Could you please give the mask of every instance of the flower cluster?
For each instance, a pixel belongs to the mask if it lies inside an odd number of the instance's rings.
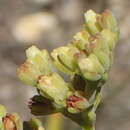
[[[31,112],[35,115],[42,115],[51,114],[56,112],[60,112],[71,119],[76,122],[83,127],[87,124],[91,124],[94,123],[96,116],[95,112],[100,102],[101,98],[101,91],[100,93],[101,88],[106,81],[108,77],[108,73],[110,70],[113,60],[113,50],[115,47],[119,38],[119,30],[115,19],[113,15],[110,11],[106,10],[101,14],[98,14],[91,10],[90,10],[85,13],[85,23],[82,30],[75,35],[70,43],[65,46],[59,47],[55,49],[49,54],[47,50],[39,50],[37,47],[33,46],[26,50],[27,59],[18,69],[18,75],[21,80],[28,85],[35,86],[38,92],[38,95],[34,96],[29,103],[29,108],[30,106]],[[59,74],[63,73],[67,75],[69,80],[66,80]]]

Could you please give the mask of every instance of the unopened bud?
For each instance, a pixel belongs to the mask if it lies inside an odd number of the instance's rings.
[[[15,113],[13,114],[6,114],[5,118],[4,116],[3,119],[4,129],[7,130],[23,130],[23,128],[21,120],[19,116]]]
[[[59,105],[64,106],[66,105],[65,101],[67,94],[69,90],[67,83],[56,73],[53,73],[47,76],[44,76],[44,75],[39,78],[37,87],[38,87],[39,90],[41,95],[49,99],[54,101],[55,103]]]
[[[24,82],[25,84],[35,86],[37,84],[37,80],[38,78],[41,74],[41,73],[37,67],[29,60],[26,60],[24,64],[23,64],[17,69],[17,73],[20,80]]]
[[[108,10],[105,10],[102,14],[102,15],[98,17],[98,22],[101,24],[99,25],[103,27],[102,28],[111,30],[111,31],[115,32],[119,32],[119,29],[118,29],[116,20],[112,13]]]
[[[73,113],[78,113],[84,111],[87,107],[88,109],[89,103],[87,100],[87,99],[80,95],[76,93],[74,94],[69,96],[66,101],[67,103],[67,108],[68,112]]]
[[[95,51],[94,53],[97,57],[99,61],[102,65],[103,66],[105,71],[108,72],[110,68],[111,64],[110,55],[110,53],[106,53],[102,51]]]
[[[99,33],[101,30],[101,28],[97,21],[97,17],[99,15],[97,14],[92,10],[90,10],[86,12],[85,15],[86,26],[88,31],[93,35]]]
[[[48,50],[42,50],[40,51],[37,47],[33,46],[31,47],[30,48],[26,50],[26,54],[27,58],[28,59],[35,65],[33,66],[37,66],[36,67],[41,73],[47,75],[45,74],[50,74],[51,72],[52,65],[50,56],[49,55],[47,51]]]
[[[91,53],[95,51],[104,51],[106,53],[110,52],[109,51],[109,46],[106,41],[104,37],[103,37],[99,34],[96,35],[91,37],[89,41],[90,41],[88,45],[87,43],[86,50],[87,51],[90,53]]]
[[[32,129],[33,130],[45,130],[43,127],[42,123],[39,119],[33,118],[29,121],[29,124]]]
[[[79,52],[77,48],[72,45],[69,44],[68,46],[59,47],[59,48],[53,50],[53,52],[51,54],[54,60],[54,62],[57,68],[58,69],[63,72],[69,74],[71,74],[75,72],[77,68],[77,64],[76,60],[74,56],[74,54]]]
[[[95,123],[96,121],[96,113],[92,111],[88,112],[88,117],[89,121]]]
[[[84,77],[85,78],[89,80],[95,81],[100,79],[102,76],[102,75],[105,71],[103,67],[96,56],[93,54],[92,54],[87,58],[86,58],[79,60],[79,67]]]
[[[93,53],[97,57],[99,61],[102,65],[104,67],[105,71],[108,71],[110,67],[111,62],[110,59],[110,53],[109,46],[106,40],[105,41],[105,37],[103,37],[100,35],[96,35],[96,36],[92,38],[90,43],[88,44],[86,49],[90,54]]]
[[[115,47],[117,43],[118,39],[118,34],[109,30],[110,29],[106,29],[102,30],[101,34],[102,36],[106,41],[108,45],[110,50],[112,51]]]
[[[75,45],[78,49],[83,50],[86,48],[86,44],[88,44],[89,40],[88,40],[90,36],[90,34],[86,31],[88,30],[84,30],[80,32],[79,32],[74,36],[73,45]]]

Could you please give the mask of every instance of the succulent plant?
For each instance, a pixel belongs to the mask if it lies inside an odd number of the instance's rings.
[[[60,112],[64,115],[72,120],[81,126],[83,130],[95,130],[96,111],[101,101],[101,89],[105,82],[107,81],[109,72],[113,62],[113,52],[119,38],[119,30],[114,15],[108,10],[106,10],[101,14],[96,13],[92,10],[90,10],[85,13],[85,23],[82,30],[75,35],[70,43],[65,46],[59,47],[54,49],[50,54],[45,50],[40,50],[34,46],[30,47],[26,52],[27,59],[18,69],[18,75],[21,80],[28,85],[34,86],[38,90],[38,95],[34,96],[29,103],[32,114],[37,115],[45,115]],[[60,75],[59,71],[69,76],[69,80],[67,81]],[[58,71],[54,71],[56,67]]]

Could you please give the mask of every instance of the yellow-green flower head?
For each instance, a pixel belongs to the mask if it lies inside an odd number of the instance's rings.
[[[86,128],[86,123],[91,123],[93,124],[96,118],[95,112],[101,100],[100,96],[97,98],[100,93],[101,88],[108,78],[108,73],[111,67],[113,60],[113,51],[118,41],[119,37],[119,30],[115,18],[111,12],[107,10],[100,14],[96,13],[92,10],[90,10],[85,13],[85,24],[83,27],[82,31],[78,32],[73,38],[72,42],[71,42],[65,46],[58,47],[51,52],[51,58],[46,50],[40,50],[34,46],[30,47],[26,52],[27,59],[24,64],[21,65],[18,69],[18,75],[21,80],[26,84],[35,86],[38,92],[39,96],[34,97],[31,104],[29,104],[31,111],[34,115],[42,115],[51,114],[57,112],[61,112],[65,115],[73,120],[85,128]],[[12,117],[10,118],[4,118],[4,123],[0,119],[0,128],[4,129],[4,127],[9,127],[8,122],[12,121]],[[68,74],[70,79],[68,83],[64,81],[64,79],[58,74],[59,71],[63,72],[63,73]],[[58,72],[52,72],[52,64],[59,70]],[[0,116],[3,116],[3,113],[0,110]],[[36,130],[43,130],[41,129],[37,129],[39,125],[34,125],[37,127]],[[77,93],[80,91],[82,93]],[[8,115],[4,115],[5,117]],[[81,119],[81,121],[78,120]]]

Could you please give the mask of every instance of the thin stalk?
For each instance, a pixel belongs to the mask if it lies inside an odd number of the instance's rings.
[[[60,114],[59,113],[57,114],[51,115],[48,119],[46,125],[46,129],[49,130],[61,130],[62,129],[62,125],[63,121],[62,123],[62,118]]]

